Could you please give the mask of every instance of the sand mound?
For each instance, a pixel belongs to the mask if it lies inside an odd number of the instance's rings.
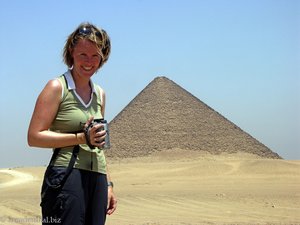
[[[1,168],[0,173],[5,175],[2,176],[6,177],[4,176],[10,175],[12,178],[11,180],[4,182],[3,181],[0,185],[0,188],[6,188],[12,186],[18,185],[29,182],[35,180],[34,176],[31,175],[31,174],[18,171],[10,169],[2,169]],[[5,178],[5,180],[9,180],[6,178]]]

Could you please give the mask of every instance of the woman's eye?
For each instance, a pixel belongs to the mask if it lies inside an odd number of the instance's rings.
[[[78,56],[82,59],[88,58],[87,57],[87,55],[85,54],[81,54]]]

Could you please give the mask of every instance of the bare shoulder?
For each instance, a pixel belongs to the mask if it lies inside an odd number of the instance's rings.
[[[101,98],[105,98],[105,92],[103,88],[101,86],[97,85],[96,84],[96,89],[98,93],[99,93]]]
[[[60,101],[61,97],[62,90],[62,86],[61,82],[57,79],[51,79],[53,80],[49,80],[44,88],[41,93],[39,97],[41,99],[49,101]]]
[[[100,92],[105,93],[104,89],[99,85],[97,85],[98,88]]]
[[[45,88],[49,89],[53,91],[60,91],[62,90],[62,86],[61,82],[57,79],[51,79],[53,80],[49,80],[45,87]]]
[[[44,90],[42,91],[51,92],[53,94],[55,93],[60,95],[62,90],[62,86],[61,82],[57,79],[52,79],[51,81],[50,79],[44,88]]]

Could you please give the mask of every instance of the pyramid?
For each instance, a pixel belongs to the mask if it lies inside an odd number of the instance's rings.
[[[181,149],[208,152],[212,154],[244,152],[254,154],[266,158],[281,158],[279,155],[273,152],[267,147],[204,103],[187,91],[166,77],[157,77],[144,88],[114,119],[109,124],[112,148],[106,152],[107,157],[122,158],[144,156],[163,150]]]

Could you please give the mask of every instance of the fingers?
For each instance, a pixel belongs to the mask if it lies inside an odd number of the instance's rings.
[[[114,198],[112,198],[108,205],[107,214],[109,215],[113,214],[116,209],[117,205],[117,200]]]
[[[108,190],[108,199],[107,210],[107,214],[110,215],[116,210],[117,206],[117,200],[112,189],[112,187],[109,187]]]
[[[87,121],[84,126],[84,128],[87,128],[92,122],[94,118],[92,115]]]
[[[109,215],[113,214],[116,209],[116,207],[114,207],[112,208],[107,210],[107,214]]]
[[[105,143],[106,132],[104,131],[100,131],[102,132],[97,132],[95,137],[94,138],[92,142],[95,146],[102,147],[103,147],[103,146]],[[101,136],[96,136],[99,135]]]
[[[102,148],[105,143],[106,131],[101,128],[103,128],[103,124],[97,124],[91,128],[90,131],[90,143],[95,146]]]
[[[105,144],[106,131],[103,129],[104,125],[100,123],[95,123],[93,124],[94,117],[92,115],[87,121],[84,126],[84,127],[87,131],[85,134],[87,140],[89,141],[86,141],[89,146],[97,147],[102,148]]]

